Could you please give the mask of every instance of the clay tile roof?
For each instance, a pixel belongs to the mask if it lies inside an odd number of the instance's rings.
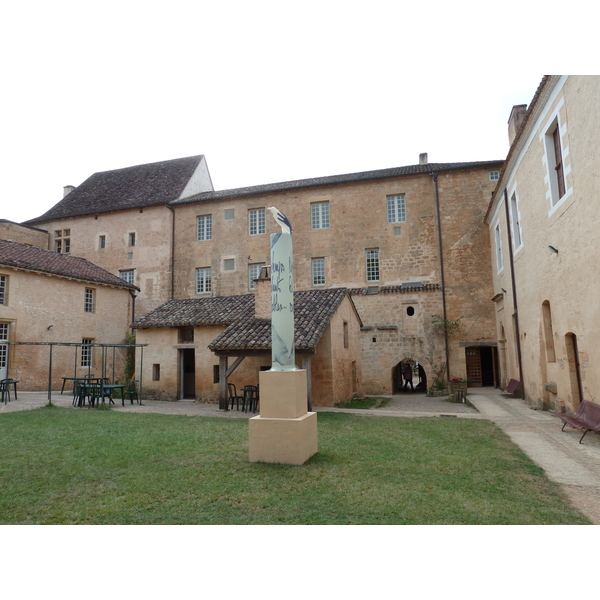
[[[348,292],[346,288],[333,288],[331,289],[298,291],[294,293],[295,339],[295,349],[314,352],[323,333],[340,304]],[[255,319],[253,312],[235,322],[216,338],[208,347],[212,350],[218,352],[248,351],[255,350],[271,350],[271,323],[269,319]]]
[[[128,283],[119,277],[108,272],[94,264],[84,259],[75,257],[68,254],[61,254],[24,244],[0,239],[0,266],[14,269],[42,273],[98,284],[124,288],[132,290],[140,290],[135,286]]]
[[[175,205],[229,198],[233,198],[265,194],[306,188],[398,177],[403,176],[425,174],[436,172],[474,168],[490,167],[498,168],[504,160],[491,161],[464,162],[458,163],[430,163],[390,168],[371,171],[337,175],[244,187],[227,190],[204,192],[183,198],[175,200],[170,204]]]
[[[48,211],[39,217],[25,222],[33,223],[62,218],[108,212],[118,210],[164,205],[179,197],[201,161],[203,155],[189,157],[96,173],[82,183]]]
[[[254,313],[254,297],[251,293],[246,295],[182,299],[169,301],[136,321],[134,327],[140,329],[163,327],[191,327],[203,325],[229,325],[236,320]]]
[[[255,319],[254,314],[254,295],[248,295],[171,300],[138,320],[133,326],[138,329],[211,325],[230,325],[208,347],[214,351],[271,350],[271,319]],[[340,304],[349,291],[344,288],[298,291],[294,295],[294,306],[296,337],[295,349],[314,352],[323,333]]]

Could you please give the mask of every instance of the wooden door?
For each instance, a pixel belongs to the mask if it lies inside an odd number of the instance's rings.
[[[480,350],[478,347],[465,347],[466,359],[466,364],[468,387],[482,387],[482,374]]]

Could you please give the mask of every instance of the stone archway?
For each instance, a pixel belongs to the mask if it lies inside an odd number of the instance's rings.
[[[392,391],[394,394],[405,393],[405,385],[406,381],[403,372],[406,364],[410,365],[412,372],[412,391],[409,383],[406,387],[408,393],[426,393],[427,389],[427,377],[426,372],[422,364],[415,360],[409,357],[405,357],[392,368]]]

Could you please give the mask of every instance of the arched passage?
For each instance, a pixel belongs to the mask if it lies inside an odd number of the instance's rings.
[[[393,393],[425,393],[427,390],[427,378],[425,370],[421,364],[411,358],[404,358],[392,368],[392,387]]]

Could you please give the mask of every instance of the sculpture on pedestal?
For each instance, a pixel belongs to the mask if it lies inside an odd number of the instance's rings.
[[[292,226],[288,218],[280,211],[274,207],[267,208],[282,229],[282,233],[275,233],[270,236],[271,260],[272,333],[272,371],[292,371],[297,369],[295,362],[294,309],[293,260],[292,233]]]

